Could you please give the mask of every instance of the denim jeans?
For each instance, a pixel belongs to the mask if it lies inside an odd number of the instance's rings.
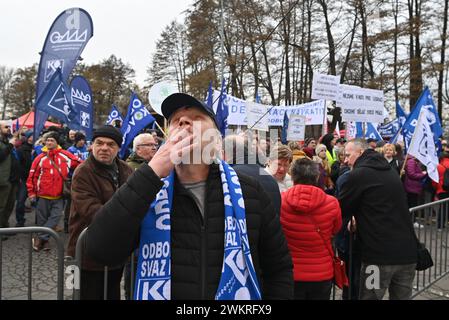
[[[400,265],[371,265],[363,263],[362,264],[360,277],[359,300],[382,300],[388,288],[389,294],[389,300],[407,300],[411,298],[415,273],[416,264]]]
[[[17,193],[16,214],[16,220],[17,226],[23,226],[25,223],[25,202],[28,196],[27,191],[26,183],[24,181],[20,181]]]

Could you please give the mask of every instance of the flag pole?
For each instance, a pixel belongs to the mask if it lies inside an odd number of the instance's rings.
[[[323,117],[323,121],[322,136],[324,136],[327,132],[326,133],[327,121],[327,113],[326,115],[327,111],[326,100],[324,100],[324,104]]]
[[[415,142],[415,138],[416,128],[419,127],[420,124],[422,120],[422,116],[423,112],[421,111],[418,117],[418,119],[417,123],[415,127],[415,130],[411,139],[409,148],[407,149],[411,149]],[[408,153],[407,153],[402,166],[400,173],[400,174],[401,179],[405,172],[404,170],[408,157]],[[405,144],[405,138],[404,140],[404,146]],[[402,128],[401,129],[402,131]]]

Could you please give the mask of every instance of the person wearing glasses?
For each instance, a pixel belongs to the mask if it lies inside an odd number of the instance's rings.
[[[148,133],[144,133],[135,137],[133,144],[133,152],[126,161],[129,166],[134,170],[137,170],[141,165],[146,164],[151,160],[157,151],[158,145],[152,134]]]

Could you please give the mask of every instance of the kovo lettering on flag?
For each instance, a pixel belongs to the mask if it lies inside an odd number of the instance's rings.
[[[313,78],[312,89],[312,93],[311,98],[313,99],[320,100],[318,99],[337,101],[338,99],[338,93],[340,81],[340,76],[327,75],[318,73],[314,73]]]
[[[252,130],[268,131],[268,105],[259,104],[254,102],[246,102],[246,111],[248,122],[248,128],[252,128]]]
[[[304,141],[305,133],[306,119],[304,116],[294,115],[296,114],[291,114],[289,118],[289,124],[287,134],[287,140],[290,141]]]
[[[349,86],[341,85],[342,92],[340,101],[342,110],[342,117],[343,121],[352,121],[378,123],[384,122],[384,95],[382,90],[377,90],[367,89]]]

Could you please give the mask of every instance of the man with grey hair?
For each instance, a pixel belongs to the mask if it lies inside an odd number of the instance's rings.
[[[407,205],[406,196],[400,179],[382,155],[369,148],[366,142],[362,138],[349,141],[345,148],[345,161],[352,169],[339,194],[339,199],[344,220],[348,220],[354,217],[356,222],[356,233],[360,246],[362,264],[360,278],[359,299],[382,299],[388,288],[390,300],[402,300],[411,298],[417,258],[417,244],[412,223]]]
[[[224,160],[229,163],[238,174],[244,174],[253,178],[260,182],[262,186],[269,196],[270,198],[276,213],[279,216],[280,211],[281,199],[279,188],[275,179],[265,171],[263,167],[258,162],[256,158],[256,149],[252,142],[250,146],[248,136],[236,135],[227,135],[223,141]]]
[[[157,151],[158,147],[158,144],[151,133],[144,133],[135,137],[133,143],[133,152],[126,161],[127,163],[132,169],[137,170],[141,165],[146,164],[151,160]]]

